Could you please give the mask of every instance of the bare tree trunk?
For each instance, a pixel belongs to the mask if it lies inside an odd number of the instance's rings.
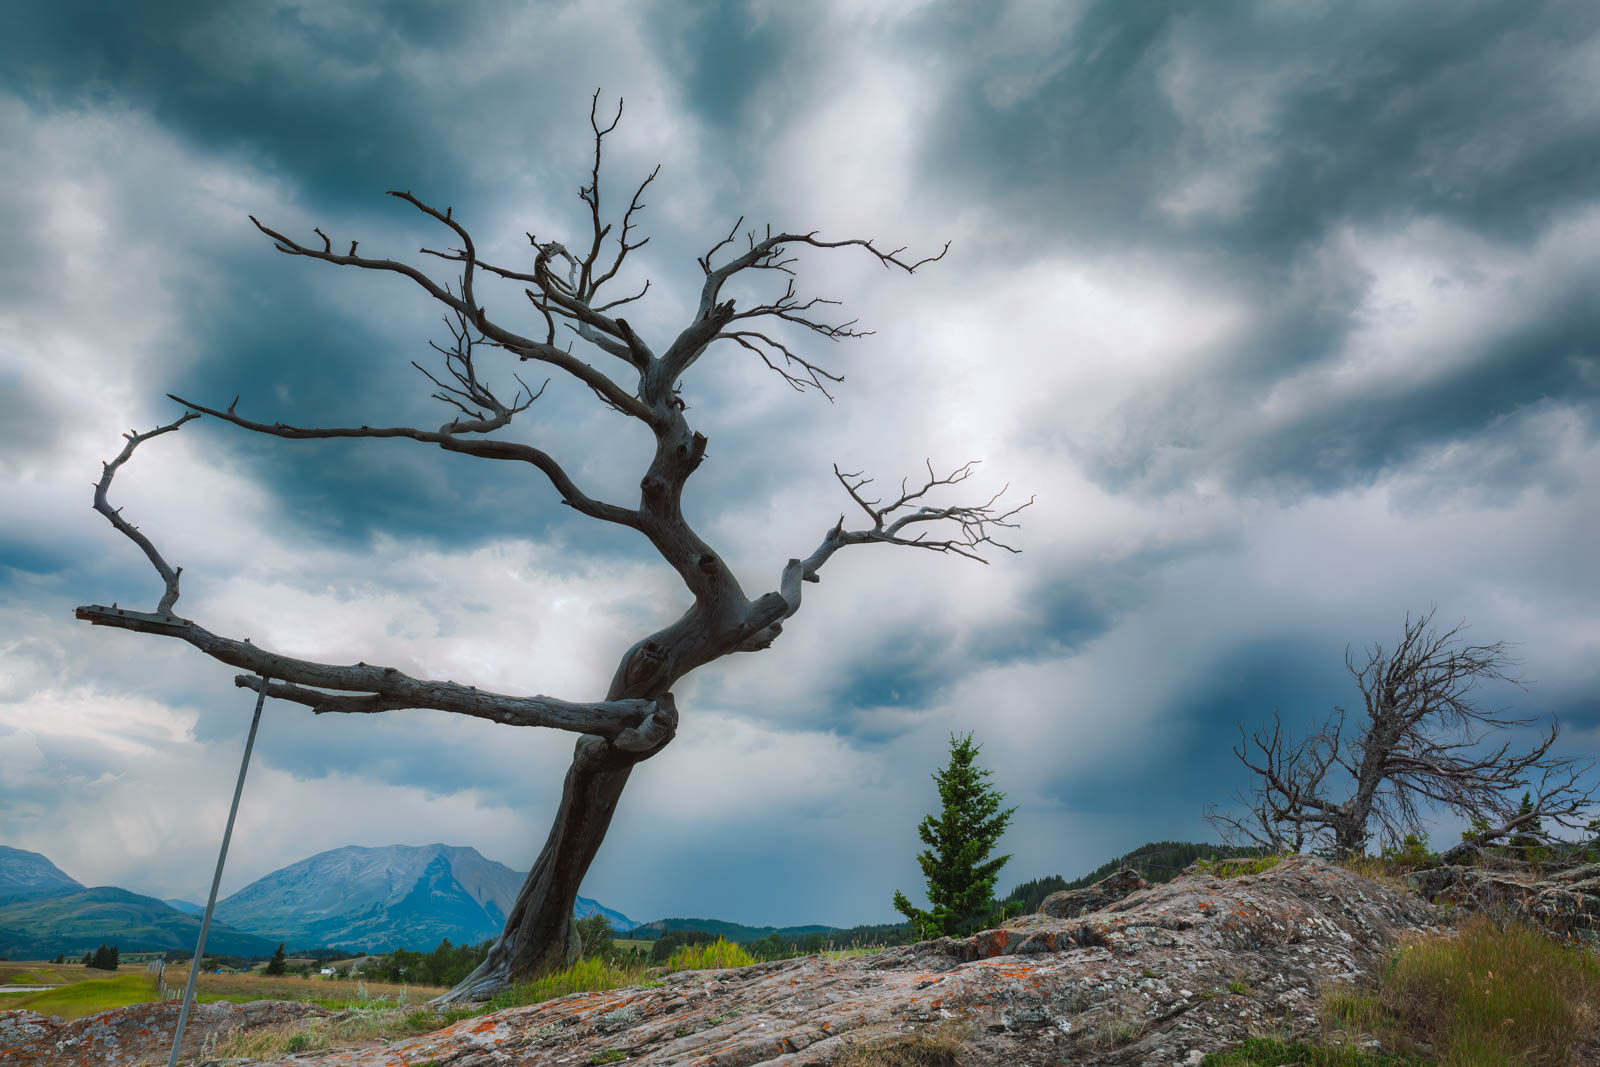
[[[561,802],[544,846],[515,901],[499,938],[482,964],[434,1004],[485,1000],[517,981],[564,969],[577,961],[580,947],[572,914],[582,882],[601,844],[634,765],[661,751],[676,733],[676,706],[666,689],[678,676],[670,665],[685,662],[708,638],[704,614],[691,610],[683,619],[631,647],[622,658],[608,690],[617,699],[650,691],[668,720],[666,737],[647,751],[628,751],[595,735],[583,735],[577,741],[572,762],[565,777]]]
[[[562,799],[546,843],[522,887],[501,934],[482,965],[447,994],[434,1001],[438,1004],[487,999],[516,980],[569,967],[578,957],[578,940],[572,913],[584,877],[601,844],[638,755],[617,750],[598,737],[584,736],[577,742],[572,763],[565,778]]]

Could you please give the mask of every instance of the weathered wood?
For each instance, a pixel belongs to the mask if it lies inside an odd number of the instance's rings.
[[[972,464],[908,489],[886,506],[858,495],[866,480],[839,474],[844,489],[868,512],[873,525],[856,531],[837,524],[813,555],[784,569],[779,590],[751,599],[721,555],[688,522],[681,507],[685,485],[707,457],[708,438],[689,424],[680,390],[684,374],[715,344],[754,352],[791,385],[801,389],[841,381],[766,332],[780,326],[838,341],[868,332],[816,317],[829,300],[797,298],[794,287],[741,311],[719,294],[741,271],[791,273],[790,247],[857,248],[908,274],[945,254],[915,260],[866,239],[822,240],[814,232],[749,234],[749,250],[716,263],[743,221],[699,260],[705,279],[698,309],[661,356],[624,320],[606,313],[648,291],[604,302],[598,293],[643,240],[630,238],[647,177],[623,214],[620,246],[608,262],[601,252],[612,226],[601,221],[599,179],[602,139],[616,125],[600,126],[591,107],[596,150],[590,183],[581,191],[594,225],[581,259],[559,242],[528,239],[536,254],[531,274],[482,262],[469,232],[448,207],[442,212],[406,191],[390,193],[449,229],[458,248],[422,251],[459,267],[457,286],[441,283],[414,266],[389,259],[335,253],[331,237],[316,229],[319,243],[304,244],[252,218],[285,254],[406,277],[447,309],[455,347],[435,346],[447,362],[442,376],[418,367],[459,415],[435,431],[403,426],[298,427],[246,419],[235,411],[176,399],[191,410],[178,422],[130,440],[97,487],[96,507],[147,553],[169,591],[154,614],[88,604],[76,616],[93,624],[181,639],[213,658],[247,671],[236,684],[325,713],[358,714],[427,707],[513,725],[546,726],[580,733],[553,826],[488,960],[446,1000],[474,999],[569,962],[577,949],[571,913],[580,884],[608,828],[632,768],[670,744],[679,723],[671,687],[696,668],[731,653],[766,649],[800,607],[799,581],[815,581],[825,560],[846,544],[887,543],[977,557],[984,546],[1013,550],[991,536],[995,529],[1013,526],[1017,509],[997,507],[998,494],[975,506],[928,507],[924,494],[964,481]],[[141,441],[181,426],[200,411],[248,431],[290,440],[345,438],[417,441],[471,457],[524,462],[540,470],[565,503],[584,515],[640,531],[680,578],[692,602],[678,619],[634,644],[621,656],[605,700],[586,703],[492,693],[454,682],[412,678],[395,669],[367,664],[333,665],[283,656],[172,615],[177,573],[105,500],[112,476]],[[655,441],[634,508],[602,501],[585,493],[551,454],[529,445],[492,437],[543,394],[526,386],[509,402],[502,402],[477,371],[475,346],[546,364],[586,385],[603,404],[647,426]],[[545,340],[527,338],[493,320],[474,292],[478,270],[528,284],[525,294],[545,323]],[[558,321],[600,352],[621,361],[622,379],[603,372],[556,342]],[[945,534],[912,533],[939,526]],[[565,280],[550,268],[565,263]]]

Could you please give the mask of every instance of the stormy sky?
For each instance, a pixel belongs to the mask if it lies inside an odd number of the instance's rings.
[[[135,547],[90,509],[91,484],[126,432],[175,419],[170,392],[272,423],[437,426],[452,417],[410,362],[436,367],[442,310],[404,278],[281,256],[248,219],[453,276],[418,248],[448,245],[448,232],[384,191],[410,190],[467,225],[484,257],[528,269],[527,236],[586,244],[590,98],[625,111],[605,150],[600,195],[614,209],[660,164],[617,295],[651,281],[628,320],[659,352],[694,311],[703,254],[737,222],[949,255],[909,278],[851,250],[801,252],[796,285],[875,333],[848,343],[793,334],[797,350],[845,377],[833,399],[795,392],[747,351],[715,346],[684,381],[688,417],[711,441],[684,507],[754,595],[850,509],[832,464],[897,488],[901,477],[982,460],[954,501],[1037,498],[990,564],[874,544],[840,552],[771,650],[715,663],[678,685],[679,738],[636,772],[583,892],[638,919],[690,914],[770,924],[890,922],[895,888],[920,896],[915,830],[953,731],[973,731],[1016,813],[1001,888],[1043,874],[1077,875],[1149,839],[1215,840],[1201,813],[1247,783],[1229,747],[1279,713],[1296,732],[1360,699],[1343,662],[1420,612],[1514,646],[1525,688],[1487,688],[1482,703],[1561,724],[1560,753],[1586,758],[1600,741],[1600,299],[1600,8],[1587,2],[713,3],[56,3],[0,13],[0,843],[42,852],[81,881],[203,900],[252,703],[228,669],[180,643],[75,622],[80,603],[154,608],[161,584]],[[147,444],[118,477],[112,497],[184,572],[180,615],[270,649],[329,662],[368,661],[508,692],[600,699],[622,650],[687,606],[685,590],[642,538],[577,516],[538,475],[400,440],[284,442],[205,418]],[[420,710],[345,718],[268,702],[222,892],[328,847],[447,841],[523,870],[542,845],[574,738]],[[550,450],[594,495],[630,503],[650,451],[645,431],[560,378],[503,434]],[[516,284],[483,289],[491,315],[524,331],[541,328]],[[485,372],[509,394],[518,368],[501,352]],[[1460,822],[1438,815],[1434,843],[1454,841]]]

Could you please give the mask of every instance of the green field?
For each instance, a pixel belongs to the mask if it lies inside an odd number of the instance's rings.
[[[66,1019],[75,1019],[130,1005],[159,1000],[155,975],[149,971],[140,970],[108,977],[92,977],[38,993],[7,996],[0,1004],[5,1010],[26,1009]],[[106,972],[88,971],[92,975],[102,975]]]

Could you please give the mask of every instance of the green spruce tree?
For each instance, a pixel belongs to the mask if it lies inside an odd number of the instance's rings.
[[[1016,808],[1001,810],[1004,794],[987,784],[990,774],[973,763],[981,748],[969,733],[962,737],[951,734],[950,762],[945,769],[934,774],[942,805],[940,816],[927,815],[918,826],[919,835],[928,848],[917,857],[926,880],[930,910],[918,909],[900,890],[894,893],[893,905],[917,927],[924,938],[960,935],[998,916],[993,897],[997,875],[1010,856],[987,858],[1004,832]]]
[[[1532,863],[1543,862],[1549,858],[1549,852],[1540,838],[1532,835],[1543,830],[1542,819],[1537,817],[1524,825],[1523,832],[1511,836],[1508,843],[1509,854],[1515,858]],[[1531,793],[1525,791],[1519,805],[1517,815],[1522,816],[1530,814],[1534,809]]]
[[[268,975],[280,976],[285,974],[286,966],[285,944],[281,941],[263,972]]]

